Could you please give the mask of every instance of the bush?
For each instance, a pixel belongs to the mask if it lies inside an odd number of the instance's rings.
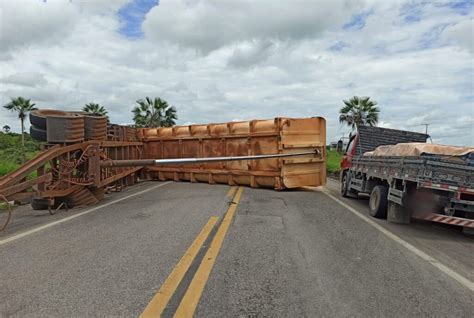
[[[327,171],[333,173],[338,173],[340,170],[340,163],[342,158],[341,154],[334,150],[327,150],[326,162],[327,164]]]
[[[20,165],[16,163],[3,160],[0,157],[0,176],[6,175],[8,173],[17,169]]]
[[[16,170],[21,164],[21,134],[11,133],[6,134],[0,131],[0,176],[5,175],[12,171]],[[25,153],[27,160],[28,160],[35,156],[40,150],[41,145],[38,141],[33,140],[29,134],[25,134]]]

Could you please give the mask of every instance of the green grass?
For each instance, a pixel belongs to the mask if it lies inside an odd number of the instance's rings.
[[[8,206],[7,207],[7,203],[3,202],[0,202],[0,210],[7,210]]]
[[[19,164],[5,160],[2,158],[0,153],[0,176],[6,175],[7,174],[12,171],[13,171],[19,167]]]
[[[327,171],[332,173],[336,173],[340,171],[340,162],[342,158],[341,154],[334,150],[327,150],[326,162],[327,164]]]
[[[0,132],[0,176],[5,175],[17,169],[21,164],[21,134],[9,133],[7,134]],[[25,141],[26,159],[28,160],[35,156],[40,150],[40,143],[34,140],[27,134],[25,134]],[[35,172],[28,176],[30,178],[34,176],[37,173]]]

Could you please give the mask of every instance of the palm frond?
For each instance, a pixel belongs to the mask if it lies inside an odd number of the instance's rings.
[[[371,97],[365,97],[354,96],[347,100],[343,100],[343,105],[339,112],[339,123],[345,123],[353,128],[353,129],[360,125],[368,125],[375,126],[378,122],[378,115],[380,111],[378,107],[376,107],[377,103],[369,98]]]
[[[174,125],[177,118],[176,112],[176,108],[171,106],[164,100],[159,97],[156,97],[153,99],[149,97],[145,97],[145,99],[140,99],[136,101],[137,105],[131,110],[134,115],[133,119],[137,127],[170,127]]]

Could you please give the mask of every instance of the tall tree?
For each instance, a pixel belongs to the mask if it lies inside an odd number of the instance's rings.
[[[380,111],[377,106],[376,108],[377,102],[370,100],[370,97],[361,97],[355,96],[347,100],[343,100],[344,105],[341,108],[339,112],[339,119],[340,123],[345,123],[353,129],[360,125],[376,126],[378,122],[378,118]]]
[[[9,125],[4,125],[2,128],[4,132],[4,133],[8,134],[10,132],[11,128]]]
[[[82,110],[85,112],[95,115],[98,115],[107,116],[108,113],[104,106],[102,106],[96,103],[92,103],[92,102],[85,105]]]
[[[175,125],[175,120],[179,118],[177,116],[177,111],[175,107],[171,106],[165,101],[158,97],[153,100],[148,97],[144,99],[137,100],[137,104],[132,111],[134,115],[133,119],[136,127],[170,127]]]
[[[12,98],[10,102],[3,107],[13,112],[17,112],[21,123],[21,133],[22,137],[21,140],[21,144],[22,162],[25,162],[25,149],[24,126],[24,121],[26,117],[29,112],[37,109],[34,103],[31,103],[30,99],[26,99],[22,97],[18,97],[16,98]]]

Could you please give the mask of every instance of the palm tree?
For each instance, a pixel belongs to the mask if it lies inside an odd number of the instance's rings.
[[[12,98],[10,102],[3,107],[9,110],[18,113],[18,117],[21,122],[21,134],[22,136],[21,141],[22,145],[21,149],[22,157],[22,162],[25,162],[25,155],[24,146],[25,142],[24,133],[24,121],[28,113],[28,112],[38,109],[35,107],[35,104],[30,102],[30,99],[26,99],[22,97],[17,97],[16,99]]]
[[[377,103],[376,101],[371,101],[369,97],[362,97],[354,96],[348,100],[343,100],[344,106],[340,109],[339,113],[340,113],[339,119],[340,123],[345,123],[353,129],[360,125],[376,126],[378,122],[378,116],[380,111],[378,107],[376,107]]]
[[[4,133],[8,134],[10,132],[11,128],[9,125],[4,125],[2,128],[4,132]]]
[[[107,116],[107,112],[108,113],[104,106],[102,106],[96,103],[92,103],[92,102],[85,105],[82,110],[93,115],[98,115]]]
[[[177,112],[175,107],[171,106],[165,101],[158,97],[153,100],[147,96],[145,100],[141,99],[136,102],[138,104],[132,111],[134,115],[133,119],[136,127],[170,127],[175,125],[175,120],[178,119]]]

